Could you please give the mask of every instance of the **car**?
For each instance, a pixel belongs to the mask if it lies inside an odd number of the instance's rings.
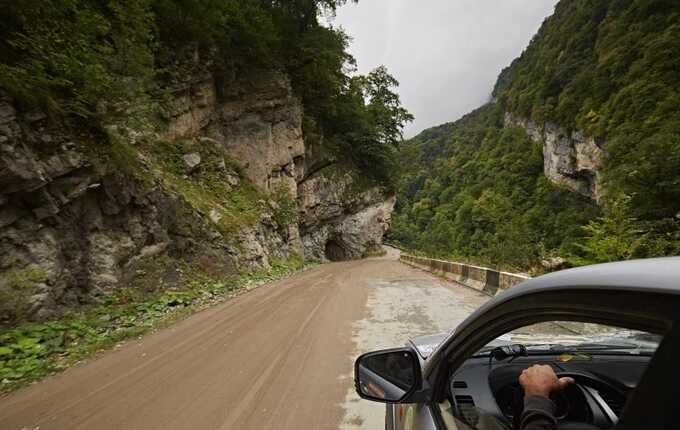
[[[451,334],[413,338],[403,347],[371,352],[362,355],[355,361],[354,380],[357,393],[363,399],[386,403],[385,428],[402,430],[518,428],[523,406],[523,392],[517,380],[522,370],[534,364],[549,364],[559,376],[571,376],[576,382],[562,392],[552,394],[559,429],[680,429],[680,421],[675,415],[680,386],[680,256],[601,264],[565,270],[530,279],[491,299],[460,324]]]

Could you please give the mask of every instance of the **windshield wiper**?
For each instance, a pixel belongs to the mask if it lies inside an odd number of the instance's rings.
[[[579,344],[569,345],[557,344],[550,346],[549,351],[592,351],[615,350],[621,350],[640,349],[639,345],[631,344],[617,344],[595,343],[583,343]]]
[[[631,344],[627,343],[623,344],[591,343],[585,343],[581,344],[569,345],[558,344],[550,345],[547,350],[541,349],[543,351],[554,353],[586,352],[601,353],[611,352],[614,353],[639,354],[653,354],[655,350],[641,345]],[[529,353],[532,354],[532,348],[528,346]]]
[[[573,352],[618,352],[631,354],[636,353],[649,354],[653,354],[655,349],[643,345],[639,345],[631,343],[583,343],[570,345],[557,343],[553,344],[525,344],[526,350],[529,355],[552,354],[559,354]],[[486,346],[473,355],[478,357],[490,355],[495,348],[492,346]]]

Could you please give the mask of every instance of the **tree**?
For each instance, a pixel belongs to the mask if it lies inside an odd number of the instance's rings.
[[[382,144],[397,147],[403,139],[403,129],[406,123],[413,121],[414,117],[406,109],[402,107],[399,95],[392,90],[399,86],[399,82],[392,76],[388,72],[386,66],[379,66],[363,79],[364,83],[364,95],[368,101],[368,111],[372,121],[374,122],[378,141]]]
[[[20,2],[6,2],[0,10],[0,86],[20,102],[45,109],[52,113],[89,117],[96,115],[96,104],[103,99],[114,102],[132,97],[137,91],[146,89],[145,85],[153,74],[152,42],[154,27],[148,0],[129,0],[124,7],[116,3],[81,0],[28,0]]]
[[[638,220],[630,215],[630,206],[631,198],[622,193],[614,198],[606,209],[604,215],[590,222],[583,228],[587,235],[579,246],[581,254],[571,259],[578,265],[600,263],[613,261],[626,260],[632,258],[643,243],[645,239],[639,227]]]

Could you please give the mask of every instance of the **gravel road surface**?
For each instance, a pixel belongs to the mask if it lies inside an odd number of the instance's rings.
[[[38,429],[237,429],[241,430],[372,429],[383,428],[384,406],[358,400],[352,389],[352,363],[357,354],[377,348],[403,345],[410,336],[448,331],[489,298],[476,291],[444,281],[397,261],[397,251],[390,249],[386,257],[323,265],[275,283],[261,287],[225,303],[199,313],[165,330],[125,344],[112,352],[0,399],[0,430]]]

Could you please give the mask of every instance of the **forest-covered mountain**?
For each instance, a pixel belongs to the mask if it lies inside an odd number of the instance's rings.
[[[538,268],[540,261],[560,257],[574,265],[639,257],[676,254],[680,251],[680,50],[680,3],[672,0],[561,0],[520,57],[503,70],[493,91],[493,102],[455,122],[427,130],[405,144],[400,155],[403,174],[399,183],[397,214],[389,235],[403,245],[431,254],[452,257],[517,269]]]

